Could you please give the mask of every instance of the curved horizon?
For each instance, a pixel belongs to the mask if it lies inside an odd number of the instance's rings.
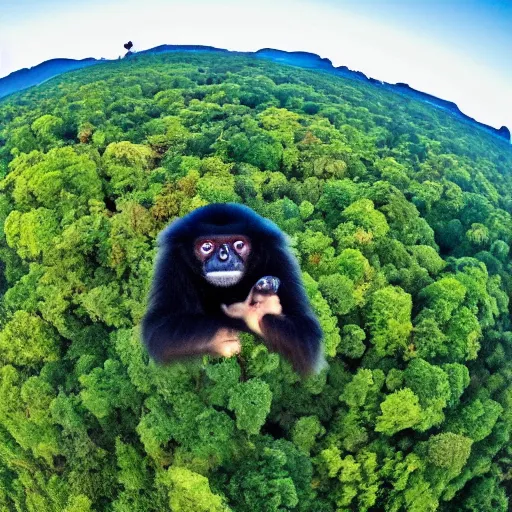
[[[213,5],[205,0],[190,0],[186,4],[180,1],[150,0],[142,6],[134,0],[92,0],[86,4],[61,0],[6,0],[7,4],[0,9],[0,76],[56,58],[82,59],[88,57],[113,59],[124,53],[123,43],[132,39],[135,50],[166,44],[199,44],[240,51],[253,51],[267,47],[288,51],[305,51],[329,58],[336,67],[343,65],[388,83],[406,83],[415,89],[457,104],[461,111],[478,121],[493,127],[512,126],[512,70],[508,64],[508,50],[512,45],[512,6],[485,0],[419,0],[413,3],[399,0],[384,5],[376,0],[348,1],[323,0],[319,2],[286,0],[277,4],[266,0],[241,5],[233,0],[220,0]]]

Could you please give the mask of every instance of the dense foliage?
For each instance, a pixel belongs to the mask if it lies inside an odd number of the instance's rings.
[[[61,512],[113,511],[240,512],[308,511],[506,511],[512,484],[512,326],[510,320],[512,216],[512,150],[509,145],[427,106],[375,89],[370,85],[247,58],[202,54],[170,54],[138,57],[71,73],[0,102],[0,511]],[[152,272],[156,235],[167,223],[201,205],[221,201],[244,202],[288,232],[302,267],[307,291],[324,330],[329,369],[302,382],[288,364],[249,335],[244,335],[242,357],[223,360],[205,359],[160,367],[149,361],[138,335]]]

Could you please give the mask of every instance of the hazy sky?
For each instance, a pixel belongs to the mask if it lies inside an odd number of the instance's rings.
[[[496,127],[506,125],[512,130],[512,0],[261,0],[257,1],[231,0],[86,0],[0,0],[0,77],[24,67],[30,67],[50,58],[64,57],[75,58],[96,57],[115,58],[124,54],[123,43],[132,39],[136,51],[163,44],[200,44],[250,52],[264,47],[309,51],[330,59],[335,66],[344,65],[378,79],[393,83],[405,82],[415,88],[457,103],[462,111],[480,121]]]

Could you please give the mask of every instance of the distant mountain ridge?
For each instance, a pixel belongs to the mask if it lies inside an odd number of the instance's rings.
[[[13,72],[7,76],[0,79],[0,98],[33,86],[38,85],[48,80],[65,72],[83,68],[105,61],[93,58],[89,58],[78,60],[63,58],[58,58],[46,61],[31,68],[26,68]]]
[[[334,67],[330,60],[309,52],[299,51],[291,52],[269,48],[261,49],[255,52],[240,52],[208,46],[196,45],[162,45],[141,51],[130,55],[172,52],[207,52],[239,55],[269,60],[275,62],[311,69],[317,69],[350,79],[368,82],[379,88],[384,88],[397,94],[427,103],[446,112],[491,134],[511,142],[511,136],[510,131],[505,125],[498,129],[477,121],[463,113],[454,102],[447,101],[426,93],[414,89],[405,83],[392,84],[369,77],[359,71],[354,71],[345,66]],[[89,66],[112,61],[103,59],[88,58],[83,60],[65,59],[51,59],[29,69],[25,68],[0,79],[0,99],[11,94],[42,83],[47,80],[68,71],[79,69]]]

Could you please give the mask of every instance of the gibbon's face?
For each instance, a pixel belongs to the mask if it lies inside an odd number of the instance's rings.
[[[243,235],[216,235],[201,237],[196,240],[194,246],[194,254],[201,263],[204,277],[211,285],[222,287],[228,287],[237,284],[242,278],[245,272],[248,258],[251,252],[251,244],[249,239]]]

